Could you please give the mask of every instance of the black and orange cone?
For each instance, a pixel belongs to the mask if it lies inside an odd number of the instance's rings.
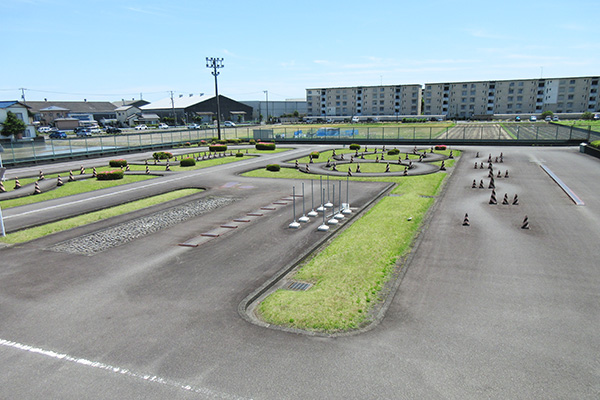
[[[20,189],[21,187],[21,185],[17,177],[15,177],[15,184],[14,189],[17,190],[15,189]]]
[[[484,183],[483,179],[481,179],[479,184],[479,188],[482,189],[484,189]]]
[[[385,171],[385,173],[389,173],[390,172],[390,168],[389,163],[387,163]]]
[[[495,189],[495,184],[494,179],[492,176],[490,179],[490,182],[488,186],[488,189]]]
[[[71,171],[70,169],[69,174],[68,182],[72,182],[75,181],[74,176],[72,172],[72,169]]]
[[[505,175],[504,177],[507,178],[509,178],[509,174],[508,170],[506,170]]]
[[[492,190],[491,196],[489,202],[490,205],[495,205],[497,204],[496,193],[495,195],[495,190]]]
[[[509,205],[508,197],[507,193],[505,193],[502,203],[502,205]]]
[[[60,176],[60,174],[58,174],[57,179],[57,185],[58,187],[63,186],[64,183],[63,182]]]
[[[44,180],[45,178],[43,173],[44,172],[40,170],[39,175],[38,181],[39,180]]]
[[[2,181],[0,181],[0,193],[2,193],[6,192],[6,190],[4,186]]]
[[[474,179],[472,184],[472,188],[477,188],[477,184],[475,179]]]
[[[36,180],[35,184],[34,189],[33,195],[42,193],[40,187],[39,188],[39,184]]]
[[[529,224],[527,214],[524,219],[522,224],[521,229],[529,229]]]
[[[513,199],[512,205],[519,205],[519,202],[517,194],[516,193]]]
[[[466,213],[462,224],[464,226],[470,226],[470,222],[468,217],[468,213]]]
[[[445,171],[446,169],[444,160],[442,160],[440,168],[441,171]]]
[[[81,165],[80,168],[80,175],[86,174],[85,173],[85,169],[83,165]]]

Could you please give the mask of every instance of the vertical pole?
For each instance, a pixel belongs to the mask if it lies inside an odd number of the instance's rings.
[[[6,236],[5,227],[2,214],[1,207],[0,210],[0,227],[2,231],[2,237],[4,237]]]

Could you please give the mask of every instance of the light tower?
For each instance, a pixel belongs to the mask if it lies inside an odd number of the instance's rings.
[[[218,90],[217,77],[219,73],[218,69],[224,67],[223,62],[223,58],[210,58],[206,57],[206,68],[213,68],[212,74],[215,78],[215,92],[217,107],[217,121],[218,139],[221,140],[220,121],[221,115],[220,110],[220,106]]]

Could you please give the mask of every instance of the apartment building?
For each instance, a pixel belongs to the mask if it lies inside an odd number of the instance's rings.
[[[467,118],[498,114],[539,114],[545,111],[551,111],[555,113],[582,113],[586,111],[595,112],[600,111],[600,103],[598,99],[599,77],[574,77],[538,79],[457,82],[451,83],[426,83],[424,90],[424,105],[423,114],[428,115],[446,115],[450,117]]]
[[[422,85],[393,85],[326,88],[316,88],[306,89],[307,116],[311,117],[358,116],[393,116],[416,115],[421,114],[421,99]]]

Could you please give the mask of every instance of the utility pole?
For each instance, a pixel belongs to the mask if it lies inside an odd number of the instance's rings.
[[[266,124],[268,124],[269,119],[268,102],[268,90],[264,90],[266,91],[262,91],[266,94]]]
[[[177,124],[175,110],[174,106],[173,91],[170,91],[171,100],[172,106],[173,120],[174,118],[173,126],[176,126]]]
[[[25,92],[26,88],[19,88],[20,91],[21,89],[22,94],[21,98],[24,104],[26,102],[25,97]]]
[[[220,120],[221,116],[218,90],[217,77],[219,74],[218,69],[223,67],[223,58],[210,58],[206,57],[206,68],[213,68],[212,74],[215,78],[215,93],[217,108],[217,121],[218,139],[221,140]]]

